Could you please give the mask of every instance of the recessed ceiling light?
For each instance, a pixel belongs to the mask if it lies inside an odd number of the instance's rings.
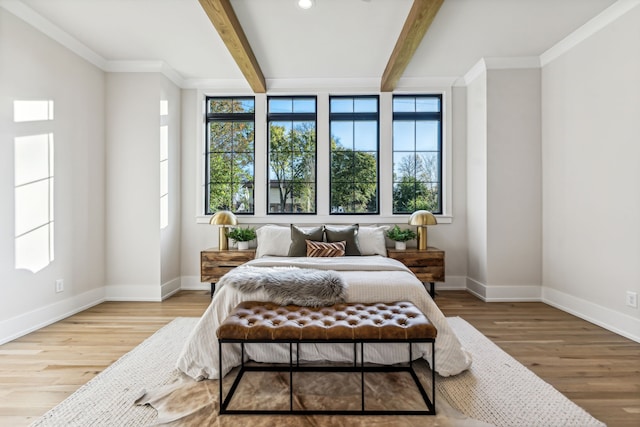
[[[314,1],[312,0],[298,0],[298,5],[301,9],[305,9],[305,10],[309,9],[314,6]]]

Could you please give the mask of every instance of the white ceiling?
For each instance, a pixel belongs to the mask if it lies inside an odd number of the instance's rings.
[[[271,81],[298,79],[380,79],[413,0],[315,0],[315,7],[306,11],[297,7],[296,0],[230,0],[269,85]],[[58,27],[106,61],[163,61],[184,80],[244,80],[241,73],[197,0],[0,0],[8,10],[19,8],[33,20],[41,17]],[[616,1],[612,0],[446,0],[402,77],[429,79],[460,78],[483,57],[534,57],[540,55]]]

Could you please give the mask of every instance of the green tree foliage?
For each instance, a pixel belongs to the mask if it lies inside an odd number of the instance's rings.
[[[279,208],[278,212],[305,213],[315,213],[316,165],[315,157],[316,151],[316,141],[315,124],[311,122],[293,122],[293,127],[289,128],[285,124],[274,122],[270,126],[269,161],[271,186],[275,185],[278,191],[278,201],[269,200],[269,205],[278,204]]]
[[[254,126],[252,122],[234,121],[214,121],[209,123],[209,212],[214,212],[220,210],[231,210],[235,212],[253,211],[254,155]],[[231,112],[232,108],[237,112],[241,112],[242,104],[229,100],[215,102],[215,112]]]
[[[331,166],[331,211],[341,211],[347,213],[358,213],[375,212],[377,208],[377,160],[375,154],[368,152],[361,152],[340,146],[333,138],[331,144],[332,149]]]
[[[399,165],[395,168],[394,179],[393,199],[394,203],[394,213],[410,213],[422,209],[434,212],[440,211],[437,183],[437,167],[436,158],[417,154],[402,157]]]

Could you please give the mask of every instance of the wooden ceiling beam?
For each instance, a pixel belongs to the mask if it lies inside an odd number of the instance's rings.
[[[393,91],[406,68],[440,8],[444,0],[415,0],[411,8],[399,37],[385,69],[381,81],[381,92],[387,92]]]
[[[228,49],[250,86],[255,93],[266,93],[266,88],[265,79],[249,43],[233,9],[229,0],[199,0],[200,3]]]

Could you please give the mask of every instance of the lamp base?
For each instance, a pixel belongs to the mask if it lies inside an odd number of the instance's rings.
[[[228,239],[226,233],[226,227],[222,226],[219,230],[219,250],[228,250]]]
[[[422,251],[426,251],[427,249],[427,227],[419,226],[417,228],[417,249]]]

